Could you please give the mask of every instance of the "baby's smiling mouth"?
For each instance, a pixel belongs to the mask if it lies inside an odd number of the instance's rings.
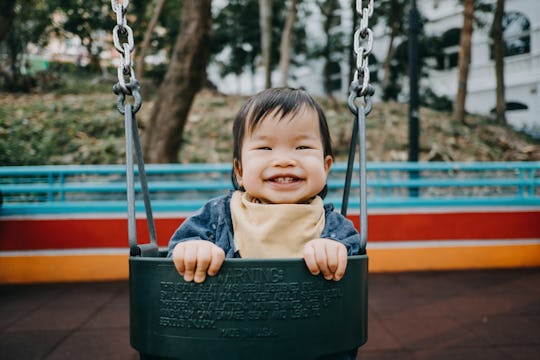
[[[276,176],[268,179],[267,181],[273,182],[279,184],[288,184],[296,182],[301,180],[297,177],[293,176]]]

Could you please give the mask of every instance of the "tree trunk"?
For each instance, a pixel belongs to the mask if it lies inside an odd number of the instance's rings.
[[[192,102],[196,94],[201,88],[206,77],[206,67],[208,59],[211,27],[211,0],[184,0],[182,9],[181,28],[175,44],[168,69],[163,82],[159,89],[144,138],[144,153],[146,161],[153,163],[170,163],[178,161],[178,154],[181,147],[183,132]]]
[[[93,39],[90,34],[89,34],[87,38],[88,40],[85,45],[89,58],[89,65],[90,71],[97,74],[101,74],[102,72],[100,61],[100,53],[98,52],[93,52]]]
[[[150,46],[152,34],[158,21],[164,5],[165,0],[156,0],[156,4],[151,6],[156,9],[154,9],[151,19],[145,32],[143,40],[139,48],[139,51],[136,56],[135,65],[135,74],[137,79],[142,79],[144,72],[144,68],[145,62],[144,60]]]
[[[331,76],[332,74],[331,67],[332,43],[330,37],[331,29],[333,25],[332,21],[332,17],[337,9],[339,5],[336,0],[326,0],[318,4],[319,5],[323,19],[323,30],[326,37],[326,41],[324,46],[322,50],[322,56],[324,60],[323,79],[323,84],[326,96],[335,104],[335,99],[332,94],[331,81]]]
[[[503,19],[505,0],[497,0],[492,27],[493,47],[493,53],[495,65],[496,87],[496,121],[501,124],[506,124],[505,109],[506,111],[505,92],[504,69],[504,45],[503,38],[502,17]]]
[[[86,48],[89,59],[89,63],[88,65],[91,72],[98,74],[102,74],[101,64],[100,61],[101,49],[94,53],[94,40],[92,36],[93,30],[88,23],[84,23],[80,32],[79,36],[81,37],[83,45]]]
[[[11,25],[14,15],[14,10],[15,0],[0,0],[0,42],[5,38],[11,27]]]
[[[355,33],[358,27],[358,16],[356,10],[356,2],[351,0],[349,11],[353,14],[352,19],[352,31],[350,32],[349,53],[349,77],[348,75],[349,84],[353,80],[354,74],[356,70],[357,62],[357,56],[354,50],[355,44],[354,40],[355,38]]]
[[[474,0],[465,0],[464,3],[463,17],[464,19],[463,26],[460,37],[460,46],[458,62],[458,86],[456,98],[454,105],[454,118],[464,124],[466,124],[465,117],[465,105],[467,93],[467,85],[469,69],[469,65],[471,58],[471,44],[473,29]]]
[[[302,0],[291,0],[287,14],[287,17],[283,32],[282,33],[280,45],[280,63],[279,65],[281,73],[281,86],[288,86],[289,68],[290,64],[292,45],[291,47],[294,24],[296,20],[297,12],[297,5]]]
[[[401,23],[403,20],[404,15],[403,10],[403,6],[397,3],[397,1],[393,0],[390,6],[390,14],[388,15],[388,19],[390,26],[390,34],[389,43],[385,60],[383,65],[384,75],[383,79],[381,83],[381,87],[384,93],[386,88],[390,85],[391,73],[391,63],[394,56],[395,51],[394,42],[402,27]]]
[[[259,17],[261,32],[261,43],[262,61],[265,73],[265,88],[269,88],[272,86],[271,81],[271,54],[272,32],[272,0],[259,0]]]
[[[383,66],[383,79],[381,83],[381,88],[384,94],[385,93],[390,84],[391,78],[391,63],[394,56],[395,51],[394,42],[396,35],[393,28],[392,29],[389,41],[389,45],[387,49],[387,54]]]

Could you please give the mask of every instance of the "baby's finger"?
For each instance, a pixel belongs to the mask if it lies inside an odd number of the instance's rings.
[[[327,264],[329,271],[332,275],[334,275],[338,267],[338,263],[339,259],[338,255],[340,244],[337,242],[333,241],[328,243],[325,247],[327,256]]]
[[[225,258],[225,252],[220,247],[216,246],[212,246],[211,251],[211,260],[207,271],[208,275],[213,276],[217,274],[222,265]]]
[[[205,280],[206,276],[206,272],[210,264],[212,256],[211,250],[210,246],[201,245],[197,247],[197,258],[196,267],[193,280],[197,283],[201,283]]]
[[[193,281],[196,267],[197,265],[197,246],[185,246],[184,251],[184,264],[185,268],[184,273],[184,280],[190,282],[188,281]]]
[[[345,246],[339,246],[338,249],[338,255],[337,253],[338,259],[337,268],[334,273],[334,280],[337,281],[341,280],[344,276],[347,264],[347,250]]]
[[[319,248],[315,253],[317,264],[325,279],[329,280],[333,278],[333,274],[328,267],[328,259],[327,248],[323,245],[320,250]]]
[[[184,248],[183,243],[179,243],[174,247],[172,256],[174,264],[179,274],[183,276],[185,271],[184,254]]]
[[[305,263],[308,269],[312,275],[317,275],[321,272],[317,264],[315,253],[315,250],[310,242],[304,246],[303,254]]]

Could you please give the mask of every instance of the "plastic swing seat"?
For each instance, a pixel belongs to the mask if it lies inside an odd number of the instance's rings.
[[[359,133],[360,155],[360,193],[361,197],[360,216],[360,255],[349,257],[344,277],[339,281],[327,281],[321,275],[313,276],[308,270],[303,259],[274,259],[270,260],[226,259],[217,275],[206,279],[203,283],[185,282],[174,266],[172,259],[166,257],[166,252],[158,250],[140,144],[135,120],[128,103],[125,111],[126,137],[126,154],[134,154],[130,142],[134,142],[151,241],[149,244],[137,244],[135,230],[134,178],[133,156],[126,156],[128,193],[128,236],[130,244],[129,273],[130,295],[130,345],[139,352],[141,359],[217,360],[230,359],[236,360],[333,359],[332,355],[358,348],[367,341],[367,290],[368,258],[366,254],[367,226],[365,153],[363,114],[359,110],[352,137]],[[350,180],[354,156],[349,156],[348,176]],[[348,197],[350,181],[346,181],[344,200]],[[350,149],[354,150],[356,143],[353,139]]]
[[[171,259],[165,257],[166,253],[161,252],[155,257],[130,257],[130,334],[132,347],[139,351],[142,359],[262,359],[317,359],[324,356],[357,348],[367,341],[367,287],[368,259],[366,255],[353,256],[349,257],[345,276],[340,282],[328,281],[321,276],[311,276],[302,259],[253,260],[245,259],[226,259],[218,274],[202,283],[185,282],[175,269]]]
[[[349,257],[344,277],[339,281],[327,281],[321,276],[312,276],[302,259],[274,259],[270,260],[226,259],[216,276],[208,278],[202,283],[185,282],[174,266],[172,259],[166,257],[166,252],[158,250],[148,188],[135,116],[141,102],[138,84],[133,78],[125,90],[126,85],[119,67],[119,82],[114,89],[118,96],[118,110],[124,115],[126,140],[126,172],[128,215],[130,310],[130,343],[139,353],[142,359],[219,360],[227,359],[240,360],[293,359],[298,360],[333,359],[332,355],[356,349],[367,341],[367,290],[368,258],[366,254],[367,228],[365,133],[365,117],[371,109],[370,89],[365,97],[367,108],[355,104],[360,89],[358,80],[352,83],[349,106],[356,117],[352,134],[342,208],[345,215],[356,146],[359,145],[360,207],[360,255]],[[151,243],[137,245],[135,216],[134,151],[138,161],[138,173],[145,205],[147,222]],[[133,95],[136,104],[124,103],[126,94]],[[114,12],[125,14],[125,9],[113,6]]]
[[[139,141],[137,135],[133,132],[139,163],[139,173],[147,210],[147,218],[152,242],[148,244],[136,244],[133,175],[132,158],[127,160],[128,204],[128,228],[131,252],[129,260],[130,308],[130,345],[139,352],[142,359],[220,360],[267,359],[332,359],[332,355],[358,348],[367,341],[367,290],[368,258],[365,254],[367,225],[365,201],[361,204],[361,210],[360,255],[349,257],[344,277],[339,281],[327,281],[321,275],[313,276],[308,270],[303,259],[226,259],[217,275],[206,279],[203,283],[185,282],[174,266],[172,259],[166,257],[166,252],[158,250],[150,207]],[[361,167],[361,194],[365,198],[365,161]],[[132,133],[132,118],[126,110],[127,135]]]
[[[346,215],[356,145],[359,145],[360,209],[360,255],[349,257],[344,277],[339,282],[327,281],[321,276],[311,276],[303,259],[254,260],[250,259],[226,259],[217,275],[208,278],[201,284],[184,281],[165,252],[158,249],[142,152],[135,115],[141,106],[139,86],[131,66],[131,51],[133,47],[133,34],[126,20],[127,1],[112,0],[111,5],[118,21],[113,31],[114,44],[123,59],[118,69],[118,83],[112,88],[118,96],[117,106],[120,113],[124,115],[126,143],[126,175],[128,214],[130,310],[130,343],[139,353],[142,359],[220,360],[267,359],[332,359],[332,355],[356,349],[367,341],[367,290],[368,258],[366,252],[367,230],[365,116],[370,113],[373,89],[369,83],[367,60],[372,44],[372,37],[368,35],[368,48],[364,49],[359,43],[364,36],[360,28],[355,32],[355,51],[357,55],[357,70],[350,88],[349,107],[356,118],[352,134],[341,214]],[[151,243],[137,245],[135,213],[134,151],[138,162],[138,173],[146,211],[146,217]],[[357,12],[363,11],[369,19],[373,10],[373,2],[365,9],[360,9],[361,2],[357,2]],[[355,103],[359,97],[364,97],[365,106]],[[133,104],[125,102],[126,96],[133,96]],[[121,44],[119,39],[126,35],[128,43]]]
[[[240,360],[333,359],[332,355],[358,348],[367,341],[367,290],[368,258],[365,254],[367,234],[365,156],[360,155],[360,191],[361,195],[360,218],[360,253],[365,255],[349,256],[345,276],[339,281],[327,281],[321,275],[313,276],[308,270],[303,259],[274,259],[270,260],[226,259],[217,275],[206,279],[203,283],[185,282],[174,266],[172,259],[166,257],[166,252],[158,250],[140,146],[135,122],[128,104],[125,110],[127,143],[134,142],[138,160],[139,174],[145,200],[151,244],[136,244],[135,222],[133,157],[127,155],[128,211],[128,233],[130,241],[129,275],[130,293],[130,345],[139,352],[142,359],[218,360],[229,359]],[[358,117],[353,130],[353,135],[360,129],[360,148],[364,150],[363,133],[363,121]],[[132,149],[128,147],[126,154],[132,154]],[[348,197],[347,184],[344,198]],[[356,145],[351,140],[351,150]]]
[[[303,359],[310,360],[358,348],[367,341],[367,285],[368,263],[367,255],[349,256],[345,275],[339,282],[327,281],[321,276],[311,275],[302,259],[251,260],[247,259],[226,259],[217,275],[206,279],[202,284],[184,281],[165,252],[158,250],[141,148],[135,119],[130,103],[124,109],[126,132],[126,171],[128,215],[130,310],[130,345],[139,352],[142,359],[180,359],[184,360],[227,359]],[[133,147],[137,156],[140,182],[144,199],[151,244],[136,244]],[[361,224],[360,252],[365,255],[367,219],[364,200],[360,210]],[[361,157],[361,194],[365,197],[365,158]],[[354,134],[359,128],[355,125]]]

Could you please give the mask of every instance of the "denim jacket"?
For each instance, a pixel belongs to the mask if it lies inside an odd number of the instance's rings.
[[[235,257],[239,257],[235,248],[234,241],[233,227],[230,209],[230,202],[233,191],[228,194],[211,200],[204,205],[202,209],[192,216],[186,219],[182,225],[177,229],[170,240],[168,256],[171,256],[173,248],[180,242],[199,239],[211,241],[223,249],[228,258]],[[340,214],[335,212],[332,204],[325,204],[325,225],[320,238],[336,240],[344,244],[347,249],[348,255],[354,255],[358,254],[360,241],[359,235],[352,222]]]

